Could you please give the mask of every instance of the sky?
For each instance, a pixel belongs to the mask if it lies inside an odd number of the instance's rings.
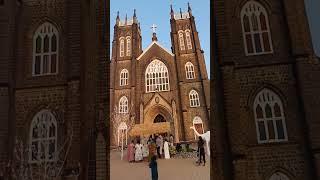
[[[309,20],[309,24],[311,33],[314,50],[317,56],[320,57],[320,23],[319,19],[320,15],[320,0],[305,0],[306,6],[307,15]]]
[[[113,32],[117,14],[117,11],[119,11],[121,20],[124,20],[127,13],[128,19],[131,19],[133,15],[134,9],[136,9],[137,18],[140,23],[140,25],[142,36],[142,48],[144,49],[150,45],[152,36],[152,30],[151,28],[152,24],[156,24],[157,28],[156,30],[158,41],[160,44],[164,46],[167,50],[171,51],[170,24],[170,5],[172,1],[173,8],[175,12],[180,12],[180,7],[183,12],[187,11],[187,4],[189,1],[192,11],[193,15],[195,18],[197,30],[198,31],[201,45],[201,47],[204,51],[204,53],[208,75],[209,77],[210,71],[210,0],[201,0],[201,3],[197,0],[135,0],[137,1],[130,0],[111,0],[110,17],[110,37],[113,41]]]

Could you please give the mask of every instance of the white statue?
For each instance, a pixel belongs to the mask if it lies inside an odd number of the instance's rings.
[[[205,140],[207,148],[207,153],[210,157],[210,145],[209,147],[210,139],[210,131],[207,131],[207,132],[203,134],[199,134],[193,125],[192,127],[189,128],[192,129],[193,129],[197,136],[200,136]]]

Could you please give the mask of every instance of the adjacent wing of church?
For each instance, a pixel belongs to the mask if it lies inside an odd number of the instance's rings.
[[[142,38],[139,24],[135,11],[132,19],[120,20],[119,15],[116,18],[116,23],[114,27],[114,35],[112,45],[110,99],[110,107],[112,113],[110,126],[111,130],[111,145],[116,146],[120,144],[120,138],[126,136],[125,141],[126,143],[130,137],[143,136],[148,136],[152,134],[172,134],[176,142],[192,140],[197,139],[197,135],[202,134],[209,130],[208,126],[210,106],[209,82],[203,52],[201,48],[195,21],[190,6],[187,12],[174,13],[171,7],[171,17],[170,21],[171,27],[171,41],[172,45],[171,50],[166,49],[159,43],[155,31],[153,34],[151,43],[146,49],[142,50]],[[189,128],[193,126],[195,130]]]

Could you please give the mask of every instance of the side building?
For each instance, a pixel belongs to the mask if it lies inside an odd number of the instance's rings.
[[[287,180],[310,179],[319,179],[319,139],[320,135],[317,130],[319,126],[319,113],[320,101],[319,96],[320,90],[319,75],[320,71],[319,58],[315,57],[312,47],[308,22],[306,17],[304,0],[284,1],[262,0],[216,0],[215,4],[217,49],[216,53],[218,69],[213,86],[222,88],[216,89],[214,96],[219,100],[216,104],[220,110],[215,111],[215,117],[220,117],[215,124],[216,149],[215,153],[217,161],[213,162],[213,169],[218,171],[213,173],[216,178],[243,180],[271,180],[282,179]]]
[[[102,41],[104,34],[101,24],[105,23],[106,19],[103,15],[104,6],[108,6],[103,1],[95,2],[73,0],[37,1],[11,0],[1,0],[0,5],[0,68],[0,166],[0,176],[11,177],[24,175],[23,179],[37,178],[50,170],[51,175],[62,177],[72,176],[81,179],[99,179],[106,177],[107,159],[107,132],[106,119],[108,111],[107,70],[108,64],[106,51],[107,43]],[[30,168],[34,168],[39,173],[31,173]]]

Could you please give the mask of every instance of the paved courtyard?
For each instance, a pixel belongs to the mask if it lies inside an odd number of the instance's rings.
[[[159,180],[210,180],[210,165],[207,161],[206,166],[197,166],[195,163],[196,159],[170,159],[168,160],[160,159],[156,162],[158,162],[158,166]],[[124,180],[128,179],[135,180],[151,180],[151,175],[150,169],[147,162],[137,163],[128,163],[126,160],[126,152],[124,152],[124,159],[122,162],[120,159],[120,152],[116,151],[111,151],[110,156],[110,176],[111,180]]]

